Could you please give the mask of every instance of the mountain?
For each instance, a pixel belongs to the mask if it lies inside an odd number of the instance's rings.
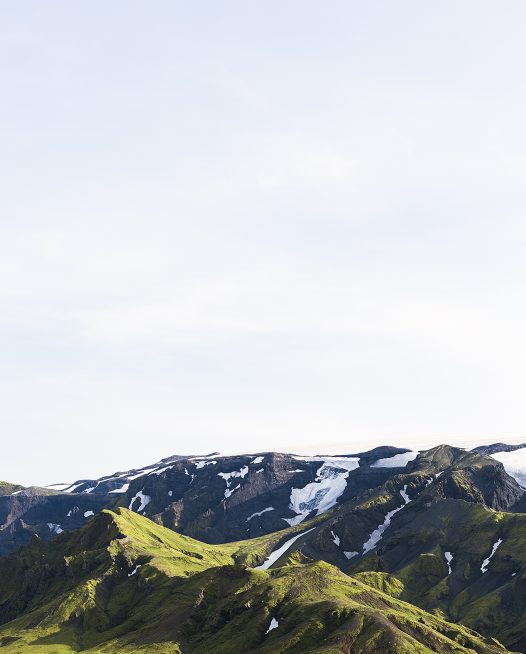
[[[526,448],[526,443],[518,444],[492,443],[494,444],[478,446],[472,449],[473,452],[475,452],[486,455],[490,455],[501,452],[511,452]]]
[[[173,532],[121,507],[114,512],[105,510],[80,530],[59,536],[51,542],[32,542],[15,555],[0,559],[0,623],[0,647],[8,654],[42,654],[82,652],[161,652],[171,654],[220,652],[224,654],[295,652],[329,654],[340,652],[416,653],[504,654],[507,650],[494,639],[485,639],[466,627],[457,626],[391,596],[363,579],[350,576],[324,562],[291,565],[269,570],[249,568],[246,563],[252,546],[258,547],[260,542],[223,545],[205,545]]]
[[[506,473],[502,464],[489,457],[445,446],[441,446],[421,454],[402,469],[396,468],[386,482],[370,488],[339,504],[321,518],[303,544],[304,555],[315,560],[322,559],[346,569],[350,560],[374,549],[382,540],[384,531],[391,530],[408,514],[412,516],[417,508],[423,506],[426,510],[434,503],[444,500],[457,499],[490,509],[511,511],[521,504],[524,492],[520,486]]]
[[[21,485],[0,481],[0,496],[8,496],[21,491],[25,488]]]
[[[131,508],[174,530],[210,543],[219,543],[253,537],[288,527],[319,511],[324,511],[366,489],[377,485],[391,476],[396,468],[376,466],[376,462],[407,456],[408,451],[398,448],[384,447],[358,455],[306,457],[275,453],[262,453],[258,455],[187,457],[173,456],[143,468],[108,475],[99,479],[80,480],[70,484],[58,484],[46,489],[14,487],[17,491],[0,497],[0,554],[7,553],[30,541],[35,534],[44,539],[53,537],[57,532],[80,528],[93,514],[105,508],[124,507]]]
[[[380,590],[393,583],[398,597],[454,621],[459,621],[487,635],[495,636],[510,648],[526,652],[526,594],[523,599],[526,568],[526,514],[509,512],[520,505],[523,492],[519,485],[507,475],[499,462],[475,453],[441,447],[423,453],[400,474],[387,481],[384,485],[334,509],[324,521],[313,528],[301,543],[293,545],[281,562],[327,560],[349,573],[382,573]]]
[[[76,651],[101,652],[240,652],[344,652],[378,654],[385,652],[526,652],[526,499],[521,484],[523,447],[513,452],[490,445],[491,453],[442,446],[418,452],[388,446],[354,454],[309,457],[271,452],[247,455],[174,456],[143,468],[45,489],[10,485],[0,499],[0,547],[6,555],[0,558],[0,646],[8,652],[65,653]]]

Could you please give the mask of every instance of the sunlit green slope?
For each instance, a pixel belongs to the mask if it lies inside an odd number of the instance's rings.
[[[80,531],[63,534],[50,543],[33,542],[15,555],[0,559],[0,648],[7,654],[69,654],[73,652],[194,654],[303,653],[427,654],[433,652],[464,654],[503,654],[507,651],[496,641],[484,639],[468,629],[447,622],[379,590],[375,579],[351,578],[327,562],[288,566],[271,570],[255,570],[246,565],[268,547],[268,538],[217,546],[206,545],[173,532],[123,508],[115,512],[104,511]]]

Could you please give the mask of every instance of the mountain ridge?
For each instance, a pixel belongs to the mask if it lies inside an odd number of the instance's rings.
[[[442,445],[420,452],[389,446],[354,455],[304,457],[278,453],[197,457],[170,457],[129,474],[121,493],[110,492],[124,477],[107,476],[70,492],[27,487],[0,497],[0,546],[12,550],[0,559],[0,577],[5,580],[0,593],[0,645],[8,653],[147,652],[247,654],[251,652],[386,653],[470,652],[499,653],[515,650],[526,652],[526,554],[526,522],[524,490],[493,455]]]
[[[0,646],[9,654],[40,652],[167,652],[180,654],[216,651],[226,654],[297,652],[328,654],[357,651],[392,654],[441,652],[503,654],[507,651],[502,645],[394,598],[324,562],[287,566],[269,570],[255,570],[233,560],[240,545],[206,546],[157,525],[121,507],[115,512],[105,510],[79,531],[60,534],[53,542],[28,544],[19,556],[18,569],[12,565],[15,554],[0,560],[0,572],[8,582],[0,591],[0,607],[6,607],[6,597],[10,595],[13,616],[0,611]],[[27,583],[33,590],[29,611],[20,605],[17,598],[26,591],[17,582],[23,564]],[[52,600],[41,586],[31,587],[32,573],[54,590]]]

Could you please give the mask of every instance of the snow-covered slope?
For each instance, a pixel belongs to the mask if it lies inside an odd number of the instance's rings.
[[[316,515],[320,515],[336,505],[338,498],[342,495],[346,488],[349,472],[359,467],[359,459],[347,457],[312,457],[305,460],[323,463],[318,469],[314,481],[300,488],[292,488],[289,508],[297,514],[292,518],[283,518],[291,526],[301,523],[311,512],[316,511]]]
[[[411,451],[380,459],[371,464],[371,467],[384,467],[388,468],[399,467],[405,467],[409,462],[414,460],[418,455],[418,451]]]

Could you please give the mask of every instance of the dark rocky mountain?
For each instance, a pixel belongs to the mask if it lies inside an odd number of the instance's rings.
[[[79,480],[71,484],[58,484],[47,489],[14,487],[13,492],[0,497],[0,554],[9,552],[37,535],[42,539],[50,538],[60,532],[78,528],[101,509],[120,506],[132,509],[170,528],[206,542],[217,543],[249,538],[285,528],[316,513],[321,508],[325,510],[385,481],[397,468],[374,467],[375,461],[408,452],[399,448],[384,447],[356,456],[334,456],[300,457],[288,454],[268,453],[224,457],[214,454],[201,457],[172,456],[144,468],[115,473],[98,479]],[[295,510],[290,508],[292,489],[298,489],[295,495]]]
[[[523,489],[506,473],[502,464],[488,457],[445,446],[441,446],[421,454],[404,469],[395,469],[393,475],[383,483],[365,490],[337,506],[320,521],[299,547],[293,549],[314,560],[323,559],[346,570],[350,562],[375,549],[383,540],[384,531],[391,533],[393,529],[405,516],[413,515],[416,510],[429,510],[433,504],[446,500],[462,500],[488,510],[512,511],[521,504],[524,493]]]
[[[489,457],[455,448],[437,448],[414,459],[417,453],[387,446],[353,455],[304,457],[270,452],[253,455],[223,456],[215,454],[197,457],[173,456],[143,468],[108,475],[99,479],[83,480],[46,489],[8,486],[13,491],[0,497],[0,553],[6,553],[29,541],[33,535],[46,539],[64,531],[78,528],[103,508],[127,507],[171,529],[209,543],[228,542],[267,534],[304,522],[337,506],[349,507],[366,492],[374,494],[388,482],[395,483],[402,470],[410,475],[410,488],[427,483],[431,475],[444,473],[432,486],[437,497],[463,499],[484,504],[496,510],[513,510],[522,506],[523,491],[498,462]],[[355,539],[360,530],[353,529]]]
[[[339,506],[348,510],[365,495],[374,495],[393,485],[403,486],[402,471],[411,476],[406,478],[410,488],[419,488],[435,474],[442,476],[432,484],[435,497],[464,499],[480,503],[497,510],[521,510],[524,492],[513,479],[506,474],[502,465],[490,457],[449,447],[436,448],[415,458],[417,454],[404,449],[385,446],[353,455],[304,457],[270,452],[252,455],[222,456],[215,454],[204,456],[173,456],[143,468],[108,475],[99,479],[83,480],[46,489],[8,486],[10,493],[0,496],[0,555],[30,541],[33,535],[47,540],[60,532],[78,528],[103,508],[125,507],[133,510],[171,529],[209,543],[219,543],[251,538],[299,524]],[[355,526],[352,531],[356,540],[361,530]],[[348,551],[353,551],[351,544],[345,543]]]

